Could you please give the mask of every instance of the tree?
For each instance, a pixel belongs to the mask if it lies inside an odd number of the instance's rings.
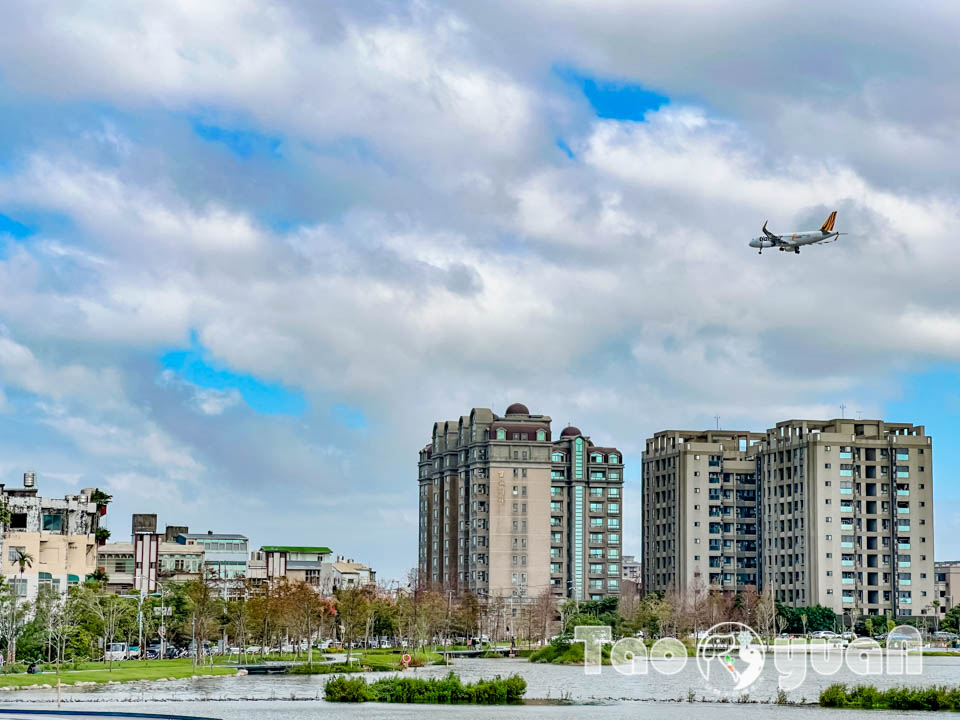
[[[17,619],[20,615],[17,609],[19,602],[19,588],[24,587],[24,577],[25,569],[31,567],[34,559],[32,555],[26,552],[24,548],[16,548],[15,553],[14,561],[19,569],[19,585],[10,596],[12,617],[9,627],[12,634],[8,635],[8,663],[14,663],[16,660],[16,647],[18,634],[17,630],[22,626],[22,622],[18,624]]]
[[[348,666],[351,661],[352,647],[357,638],[365,631],[370,613],[370,599],[369,594],[364,588],[342,588],[336,592],[336,607],[343,634],[343,641],[347,649],[347,660]]]
[[[220,597],[209,584],[202,579],[187,582],[184,588],[188,603],[188,616],[195,645],[194,663],[199,664],[202,660],[206,641],[218,631],[218,619],[222,613],[223,604]]]
[[[533,609],[534,626],[535,626],[537,640],[541,643],[545,643],[549,635],[550,623],[553,621],[556,614],[556,602],[551,589],[548,585],[541,592],[537,597]]]
[[[767,642],[774,633],[777,614],[776,604],[772,590],[767,588],[758,599],[755,614],[760,632]]]
[[[78,601],[91,618],[95,621],[97,633],[103,638],[104,658],[112,672],[112,656],[108,659],[107,654],[110,644],[114,642],[125,620],[129,619],[133,614],[133,607],[115,594],[105,594],[102,587],[98,583],[89,582],[78,590]]]
[[[956,632],[960,632],[960,605],[956,605],[947,611],[942,620],[940,625],[943,630],[956,633]]]

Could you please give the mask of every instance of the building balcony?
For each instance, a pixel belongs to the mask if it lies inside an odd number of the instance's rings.
[[[855,580],[852,578],[842,578],[842,584],[849,585],[855,584]]]
[[[909,561],[898,561],[897,566],[900,568],[910,568],[911,566],[911,562]]]
[[[850,567],[854,566],[854,561],[850,560],[842,560],[840,565]]]

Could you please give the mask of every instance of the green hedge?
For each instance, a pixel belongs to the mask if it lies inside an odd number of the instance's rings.
[[[521,702],[526,689],[526,681],[516,675],[505,678],[498,676],[491,680],[483,680],[473,683],[463,684],[458,676],[451,672],[443,679],[402,677],[383,678],[369,684],[361,677],[338,676],[330,679],[325,686],[324,695],[328,702],[369,702],[436,704],[516,704]]]
[[[858,685],[851,688],[843,684],[833,684],[820,693],[819,702],[822,707],[868,709],[916,710],[926,710],[937,711],[941,710],[960,711],[960,687],[937,686],[925,687],[899,687],[881,690],[869,685]]]

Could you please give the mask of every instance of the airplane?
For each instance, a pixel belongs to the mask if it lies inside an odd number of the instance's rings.
[[[750,241],[748,246],[759,249],[761,255],[763,249],[776,247],[781,251],[793,252],[799,255],[801,246],[837,241],[840,235],[849,234],[833,231],[837,211],[832,211],[819,230],[798,232],[782,235],[775,234],[767,229],[767,222],[765,222],[762,229],[763,235]]]

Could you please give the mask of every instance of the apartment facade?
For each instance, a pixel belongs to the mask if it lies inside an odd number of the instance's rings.
[[[0,570],[19,595],[29,600],[35,599],[41,587],[47,587],[62,593],[86,580],[97,569],[97,548],[96,533],[101,516],[96,504],[90,500],[95,490],[90,488],[60,499],[39,497],[33,473],[26,473],[24,488],[6,488],[0,484],[0,497],[10,513],[10,521],[3,535],[0,556],[2,563]],[[17,559],[21,551],[32,559],[21,574]]]
[[[827,421],[788,420],[768,430],[756,456],[760,492],[762,564],[761,585],[771,588],[780,602],[795,607],[822,604],[839,613],[904,616],[932,615],[935,595],[932,477],[932,440],[920,426],[871,420],[836,419]]]
[[[598,448],[575,427],[566,427],[554,441],[549,416],[530,413],[528,407],[515,402],[502,417],[485,408],[475,408],[459,419],[434,423],[431,443],[420,451],[418,470],[420,522],[419,531],[419,569],[421,582],[490,597],[531,598],[550,588],[555,595],[584,599],[619,593],[623,471],[622,454],[614,448]]]
[[[150,593],[156,592],[159,586],[166,582],[185,582],[202,578],[203,552],[198,546],[187,546],[172,542],[160,542],[156,545],[157,553],[153,573],[149,573],[149,564],[144,568],[144,557],[150,558],[152,542],[140,536],[139,541],[108,543],[99,548],[98,566],[107,576],[106,591],[110,593],[128,593],[135,590]]]
[[[685,592],[691,589],[719,588],[736,591],[759,586],[756,465],[753,456],[764,435],[743,430],[718,430],[696,431],[666,430],[646,440],[643,456],[643,538],[641,572],[644,592]]]
[[[935,581],[935,599],[937,603],[937,612],[941,617],[960,602],[960,561],[943,561],[934,563]]]

